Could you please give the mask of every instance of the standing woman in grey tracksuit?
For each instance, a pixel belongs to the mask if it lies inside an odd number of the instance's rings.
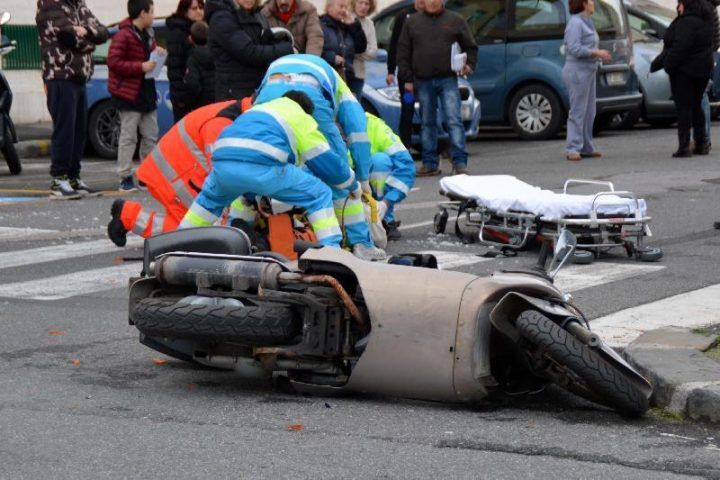
[[[565,30],[564,41],[566,61],[563,70],[563,80],[569,94],[570,106],[567,123],[566,159],[574,161],[579,160],[583,157],[601,157],[600,153],[593,148],[592,134],[596,105],[596,73],[600,62],[607,62],[611,60],[611,54],[606,50],[598,49],[599,37],[590,18],[595,10],[594,0],[570,0],[569,8],[572,15]]]

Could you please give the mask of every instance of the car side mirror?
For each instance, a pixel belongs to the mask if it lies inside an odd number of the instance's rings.
[[[554,255],[547,274],[553,279],[572,255],[576,248],[577,241],[574,235],[567,230],[563,230],[555,242]]]
[[[0,26],[4,25],[9,22],[11,18],[11,14],[8,12],[6,11],[1,14],[0,15]]]
[[[378,49],[374,60],[380,63],[386,63],[388,58],[388,54],[387,50],[383,49]]]

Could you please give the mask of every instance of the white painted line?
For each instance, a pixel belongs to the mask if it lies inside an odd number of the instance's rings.
[[[116,246],[108,239],[50,246],[18,251],[12,251],[0,253],[0,269],[17,267],[42,263],[114,252],[121,254],[125,252],[125,250]],[[138,247],[143,245],[144,238],[134,236],[130,236],[125,248]]]
[[[79,272],[41,279],[0,285],[0,297],[49,301],[100,292],[117,288],[127,288],[129,277],[138,275],[142,268],[139,262]]]
[[[636,276],[652,273],[666,268],[661,265],[652,265],[636,263],[613,263],[595,262],[589,265],[571,265],[563,268],[558,274],[555,280],[555,285],[562,290],[568,292],[575,291],[590,287],[613,282]]]
[[[421,190],[421,188],[419,187],[414,187],[410,189],[410,192],[416,192]]]
[[[436,201],[427,201],[425,202],[417,202],[413,203],[403,202],[399,204],[395,207],[395,211],[401,211],[421,209],[432,208],[437,208],[438,202]]]
[[[623,310],[591,321],[591,328],[596,332],[610,345],[614,347],[627,345],[646,331],[673,326],[691,328],[716,323],[720,317],[720,284],[718,284],[690,292],[673,296],[654,302]]]
[[[438,268],[442,270],[447,270],[491,260],[490,258],[481,257],[475,254],[471,254],[459,252],[439,251],[428,250],[428,251],[417,252],[423,254],[431,254],[435,256],[438,261]]]
[[[45,235],[59,232],[56,230],[49,230],[30,228],[1,227],[0,227],[0,241],[19,240],[28,239],[38,234]]]
[[[428,226],[432,226],[434,223],[433,219],[429,221],[425,221],[412,224],[401,225],[401,226],[397,228],[400,230],[406,230],[418,228]],[[448,224],[455,221],[455,218],[448,218]]]

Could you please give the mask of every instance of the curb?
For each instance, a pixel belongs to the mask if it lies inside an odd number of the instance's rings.
[[[26,140],[24,141],[20,141],[15,145],[18,156],[22,159],[27,158],[45,157],[50,155],[50,148],[51,144],[50,140]]]
[[[682,328],[671,327],[646,332],[626,347],[624,354],[627,360],[649,380],[653,387],[653,393],[650,401],[652,405],[662,408],[672,413],[686,416],[694,420],[720,422],[720,363],[708,358],[703,352],[715,346],[717,342],[716,336],[701,335]]]

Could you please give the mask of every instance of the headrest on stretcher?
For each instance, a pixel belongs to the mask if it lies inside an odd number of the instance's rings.
[[[499,212],[526,212],[538,215],[545,220],[557,220],[569,217],[587,217],[591,216],[594,195],[563,194],[533,186],[510,175],[490,175],[472,176],[463,174],[442,178],[440,182],[441,191],[449,196],[460,197],[464,199],[473,200],[491,210]],[[597,198],[596,209],[599,214],[625,216],[635,215],[636,204],[633,199],[612,195],[604,195]],[[646,201],[638,199],[641,217],[646,215]]]

